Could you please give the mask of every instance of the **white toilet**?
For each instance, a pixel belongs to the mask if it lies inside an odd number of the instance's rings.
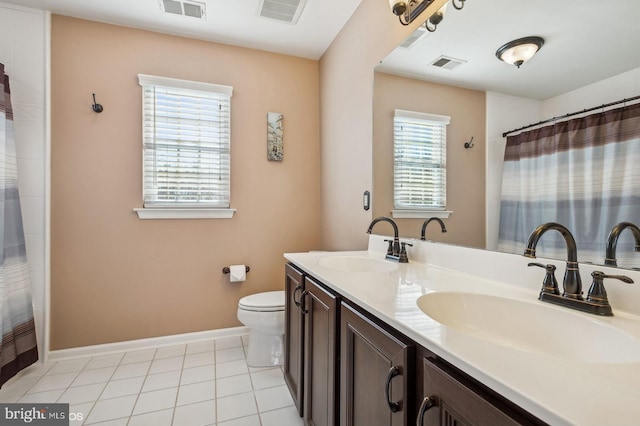
[[[262,367],[282,365],[284,360],[283,344],[284,332],[285,291],[271,291],[246,296],[239,300],[237,315],[238,320],[250,329],[247,359],[247,365],[254,367]]]

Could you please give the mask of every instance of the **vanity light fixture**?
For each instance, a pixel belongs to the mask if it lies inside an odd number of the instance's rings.
[[[444,17],[446,11],[447,3],[445,3],[442,7],[426,20],[425,25],[426,29],[430,32],[435,32],[438,26],[442,21]]]
[[[434,0],[389,0],[390,7],[393,13],[400,18],[398,19],[402,25],[408,25],[416,19]],[[437,26],[443,19],[446,10],[447,2],[441,8],[428,18],[425,24],[426,29],[431,32],[435,31]],[[464,6],[466,0],[450,0],[451,3],[456,10],[461,10]]]
[[[400,18],[398,19],[402,25],[408,25],[416,19],[434,0],[389,0],[390,7],[393,13]],[[434,32],[437,26],[443,19],[447,3],[446,3],[426,21],[425,26],[429,32]],[[466,0],[452,0],[450,1],[455,9],[460,10],[463,8]]]
[[[449,3],[445,3],[441,8],[428,19],[425,23],[426,29],[430,32],[435,32],[439,23],[443,20],[446,10],[447,4]],[[457,0],[461,3],[458,5],[455,0],[451,0],[451,3],[456,10],[461,10],[464,6],[466,0]]]
[[[530,36],[508,42],[499,48],[496,52],[496,57],[506,63],[514,65],[518,68],[533,57],[536,52],[540,50],[544,43],[544,39],[537,36]]]
[[[390,7],[394,15],[398,16],[399,20],[402,25],[408,25],[434,0],[389,0]]]

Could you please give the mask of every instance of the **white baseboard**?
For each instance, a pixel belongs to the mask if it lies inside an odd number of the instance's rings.
[[[79,358],[105,355],[122,352],[186,344],[222,338],[241,336],[249,333],[249,328],[245,326],[220,329],[166,336],[111,343],[50,351],[48,355],[48,361],[51,362]]]

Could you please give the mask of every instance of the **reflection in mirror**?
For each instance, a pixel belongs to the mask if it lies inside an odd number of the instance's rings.
[[[427,240],[498,250],[502,176],[506,140],[501,133],[546,119],[640,95],[640,55],[629,55],[640,43],[640,32],[633,18],[640,15],[640,2],[625,0],[616,3],[616,7],[597,0],[584,0],[579,3],[548,0],[468,0],[463,10],[448,8],[436,31],[430,33],[422,26],[385,58],[375,70],[373,117],[373,216],[388,215],[393,208],[392,120],[394,108],[451,116],[447,139],[447,210],[454,211],[446,222],[447,234],[427,230]],[[527,36],[540,36],[546,41],[534,57],[519,68],[500,61],[495,55],[496,50],[507,42]],[[617,245],[618,266],[627,268],[640,267],[640,253],[633,253],[635,242],[631,232],[622,232]],[[416,237],[424,219],[399,219],[399,223],[403,235]],[[585,259],[578,253],[578,260],[604,264],[606,241],[595,259]],[[560,235],[544,236],[550,246],[562,244]],[[638,209],[624,221],[640,224]],[[473,136],[473,149],[465,149],[464,145]],[[589,227],[589,217],[582,226]]]

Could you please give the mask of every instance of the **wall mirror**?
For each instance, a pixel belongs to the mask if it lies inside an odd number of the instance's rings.
[[[593,0],[559,2],[552,0],[467,0],[460,11],[448,4],[442,20],[432,33],[422,26],[385,57],[375,69],[373,115],[373,216],[390,215],[393,200],[392,108],[398,108],[452,116],[448,132],[447,170],[448,208],[454,212],[447,221],[448,232],[442,235],[436,226],[427,230],[428,240],[479,248],[496,249],[499,220],[500,190],[505,140],[502,133],[531,123],[615,101],[640,95],[640,55],[635,54],[640,43],[640,30],[634,20],[640,13],[640,2],[621,0],[614,4]],[[546,41],[537,54],[518,69],[496,58],[496,51],[507,42],[527,36],[540,36]],[[419,236],[422,219],[398,219],[405,236]],[[633,246],[632,232],[623,232],[617,248]],[[636,253],[633,264],[620,264],[621,267],[640,267],[640,253]],[[474,145],[470,150],[463,146],[472,136]],[[630,221],[640,225],[640,217]]]

